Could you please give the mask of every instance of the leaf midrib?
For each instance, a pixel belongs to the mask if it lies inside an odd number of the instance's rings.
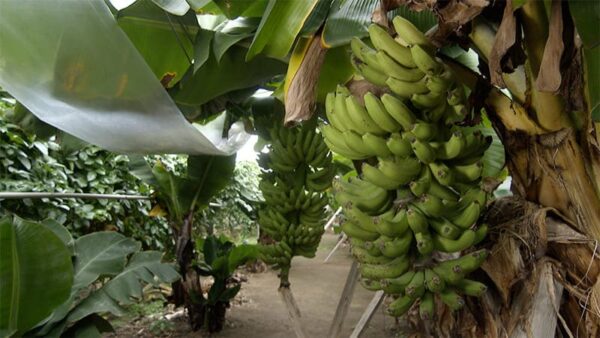
[[[126,240],[128,238],[124,238],[110,245],[101,251],[91,259],[75,274],[74,279],[74,285],[79,283],[76,283],[77,279],[80,275],[80,273],[86,269],[95,259],[103,254],[113,247],[121,243]]]

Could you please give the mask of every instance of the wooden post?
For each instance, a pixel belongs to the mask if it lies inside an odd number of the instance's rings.
[[[356,338],[360,337],[366,326],[367,326],[376,310],[384,299],[384,292],[381,290],[376,292],[373,298],[362,315],[359,321],[355,327],[349,338]]]
[[[340,240],[339,240],[331,251],[326,258],[325,258],[323,262],[326,263],[332,256],[335,251],[340,247],[342,243],[346,240],[347,236],[344,232],[343,234]]]
[[[291,320],[292,326],[297,338],[305,338],[309,337],[305,332],[301,322],[301,314],[298,306],[289,287],[283,286],[279,288],[279,293],[282,299],[286,306],[290,320]]]
[[[359,277],[358,264],[354,259],[348,274],[346,282],[337,307],[333,320],[328,332],[327,337],[332,338],[337,338],[340,334],[343,323],[346,316],[353,297],[355,287]]]

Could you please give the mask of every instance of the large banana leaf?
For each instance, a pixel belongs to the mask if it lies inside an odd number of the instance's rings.
[[[188,79],[183,81],[173,94],[174,100],[186,115],[195,116],[205,103],[221,95],[237,90],[252,87],[271,79],[275,75],[284,73],[286,64],[277,60],[262,56],[257,57],[246,63],[244,58],[247,49],[237,46],[233,46],[222,56],[219,63],[214,57],[209,57],[205,64]]]
[[[212,142],[186,120],[140,54],[117,24],[106,2],[89,0],[65,2],[57,0],[36,1],[32,0],[0,0],[0,49],[2,53],[2,66],[0,70],[0,85],[43,121],[83,140],[116,152],[154,153],[231,154],[233,149],[220,149]],[[214,76],[205,83],[219,83],[219,77]],[[184,16],[181,21],[186,25]]]
[[[251,1],[247,0],[215,0],[213,1],[227,17],[232,19],[241,16],[249,17],[254,16],[260,16],[264,11],[268,3],[268,0],[255,0]]]
[[[354,36],[363,37],[368,34],[367,30],[368,26],[371,22],[371,17],[374,10],[379,4],[379,0],[334,0],[332,7],[324,27],[322,37],[323,44],[328,47],[335,47],[347,44]]]
[[[185,72],[190,66],[190,62],[193,55],[192,39],[198,30],[195,20],[191,22],[186,14],[184,24],[180,24],[178,20],[173,19],[169,21],[163,10],[149,1],[138,1],[134,4],[119,13],[117,20],[120,27],[126,34],[152,70],[158,79],[165,79],[163,85],[173,84],[179,81]]]
[[[250,60],[260,53],[277,58],[284,58],[290,50],[295,40],[318,1],[318,0],[289,1],[287,0],[270,0],[268,5],[264,13],[256,34],[246,56],[246,60]]]
[[[54,308],[62,303],[68,298],[73,282],[73,268],[71,262],[71,254],[61,239],[43,225],[30,222],[16,222],[15,225],[9,216],[0,220],[0,336],[7,337],[17,332],[21,334],[48,316]]]
[[[98,232],[80,237],[75,243],[74,249],[76,257],[75,264],[75,279],[73,288],[77,290],[88,286],[101,276],[112,276],[116,275],[122,271],[126,262],[126,257],[140,249],[140,243],[132,239],[115,232]]]

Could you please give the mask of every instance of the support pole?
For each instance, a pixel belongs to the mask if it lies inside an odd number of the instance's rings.
[[[372,318],[372,317],[384,298],[384,292],[381,290],[376,292],[373,298],[365,310],[349,338],[358,338],[362,333]]]
[[[347,236],[344,232],[343,234],[340,240],[339,240],[331,251],[326,258],[325,258],[323,262],[326,263],[331,258],[334,253],[341,245],[347,238]]]
[[[347,277],[346,282],[337,307],[333,320],[328,332],[327,337],[330,338],[337,338],[340,334],[342,327],[344,321],[349,309],[353,296],[355,287],[358,280],[359,275],[358,264],[354,259]]]
[[[93,199],[111,199],[134,200],[148,200],[152,198],[150,196],[138,195],[105,194],[85,193],[78,193],[56,192],[0,192],[0,199],[24,199],[31,198],[35,199],[48,198],[70,198]]]
[[[342,207],[339,207],[336,211],[331,217],[325,225],[324,228],[325,231],[327,231],[330,226],[331,228],[331,226],[339,213],[342,211]]]

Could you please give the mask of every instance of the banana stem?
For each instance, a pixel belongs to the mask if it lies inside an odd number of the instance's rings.
[[[287,266],[281,267],[280,274],[279,273],[280,281],[280,288],[289,288],[290,284],[289,279],[289,273],[290,267],[289,265]]]

